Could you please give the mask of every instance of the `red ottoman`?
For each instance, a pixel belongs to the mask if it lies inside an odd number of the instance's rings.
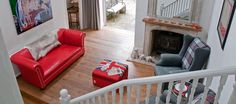
[[[101,64],[92,72],[93,84],[100,87],[104,87],[109,85],[120,81],[124,79],[127,79],[128,77],[128,65],[120,63],[115,61],[109,60],[105,60],[99,63]],[[121,69],[123,73],[121,74],[112,75],[108,75],[108,71],[112,69],[112,68],[116,67],[114,68],[119,68]],[[107,67],[107,69],[106,67],[104,71],[103,69],[104,65],[108,66]]]

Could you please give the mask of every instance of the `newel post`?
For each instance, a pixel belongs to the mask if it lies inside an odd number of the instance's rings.
[[[236,102],[236,98],[235,100],[236,96],[236,74],[235,76],[235,82],[233,86],[233,90],[229,100],[228,104],[235,104]]]
[[[69,103],[71,99],[71,95],[68,94],[68,90],[66,89],[62,89],[60,92],[60,96],[59,101],[60,99],[60,104],[69,104]]]

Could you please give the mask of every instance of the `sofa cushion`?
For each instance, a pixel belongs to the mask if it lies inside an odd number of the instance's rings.
[[[48,38],[51,38],[46,41],[49,41],[46,46],[45,44],[43,48],[42,46],[42,50],[40,52],[40,56],[42,57],[46,56],[47,53],[51,51],[51,50],[59,45],[61,45],[61,44],[57,39],[57,35],[52,35],[52,36]]]
[[[45,78],[46,78],[52,74],[55,69],[57,69],[62,66],[62,65],[77,53],[81,51],[81,47],[79,47],[68,45],[63,44],[60,46],[55,48],[51,51],[44,57],[42,58],[38,61],[40,64],[44,72],[44,74]]]
[[[46,35],[33,42],[27,45],[26,46],[26,47],[29,51],[34,59],[35,60],[37,60],[46,55],[47,53],[48,52],[55,47],[60,44],[58,40],[57,39],[57,35]]]
[[[40,42],[40,40],[38,40],[36,41],[31,43],[25,46],[25,49],[26,47],[29,51],[29,52],[34,60],[38,60],[40,57],[40,52],[42,49]]]
[[[187,71],[190,67],[193,61],[194,57],[195,50],[198,48],[203,48],[208,46],[203,42],[199,39],[201,38],[195,38],[191,43],[188,48],[183,58],[182,59],[182,64],[183,62],[182,67],[183,69],[187,69]]]

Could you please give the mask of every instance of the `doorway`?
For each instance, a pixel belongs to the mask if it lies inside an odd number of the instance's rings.
[[[79,0],[67,0],[67,8],[68,16],[69,28],[76,29],[80,29],[79,13]]]
[[[135,30],[135,24],[136,6],[136,0],[106,0],[106,18],[106,27],[110,28],[114,28],[118,29],[125,30],[132,32],[136,31]],[[113,10],[116,9],[117,9],[118,7],[118,10]],[[112,9],[113,11],[113,12],[111,11]]]

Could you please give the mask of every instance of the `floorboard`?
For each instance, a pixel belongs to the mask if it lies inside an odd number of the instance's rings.
[[[85,41],[86,51],[83,57],[79,59],[66,70],[61,74],[54,80],[43,90],[37,88],[23,81],[21,77],[17,78],[21,92],[24,93],[23,96],[25,104],[32,104],[31,100],[37,103],[44,102],[44,103],[57,104],[59,103],[59,91],[64,88],[68,89],[70,94],[71,94],[72,98],[77,97],[95,90],[100,89],[92,84],[92,78],[91,74],[94,69],[99,63],[101,60],[106,59],[118,60],[119,61],[125,63],[129,65],[129,79],[142,77],[153,76],[154,71],[152,66],[145,65],[126,61],[130,55],[134,44],[134,34],[133,32],[116,29],[109,28],[105,28],[98,31],[85,31],[87,34]],[[144,96],[146,91],[144,90],[145,86],[143,86],[141,95]],[[134,99],[135,92],[132,88],[132,99]],[[157,87],[153,86],[153,91]]]

